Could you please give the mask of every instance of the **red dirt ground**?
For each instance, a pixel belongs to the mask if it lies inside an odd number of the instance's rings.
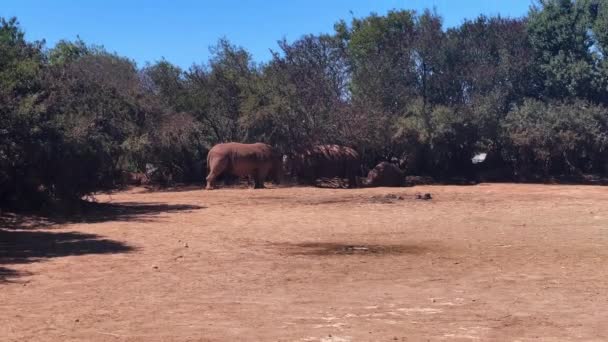
[[[347,190],[305,188],[196,190],[153,192],[140,188],[96,198],[113,204],[98,213],[64,223],[26,226],[6,221],[0,236],[0,341],[343,341],[498,340],[525,341],[608,340],[608,187],[492,184],[474,186],[433,186]],[[415,200],[415,193],[432,193],[433,200]]]

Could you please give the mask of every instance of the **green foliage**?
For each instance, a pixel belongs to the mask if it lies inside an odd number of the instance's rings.
[[[25,41],[23,33],[19,27],[16,19],[5,20],[0,18],[0,205],[10,202],[17,202],[23,206],[28,200],[20,194],[30,195],[29,202],[39,201],[38,188],[41,171],[37,162],[44,157],[43,145],[52,133],[52,129],[44,124],[44,119],[41,111],[39,98],[41,65],[43,58],[40,43],[29,43]]]
[[[594,26],[589,13],[589,1],[551,0],[541,1],[541,7],[531,10],[528,25],[528,30],[531,43],[535,51],[535,61],[542,75],[544,89],[543,93],[548,98],[558,99],[567,98],[583,98],[598,102],[606,103],[608,93],[602,88],[606,82],[605,75],[598,69],[599,61],[605,57],[595,51],[593,38],[594,34],[593,29],[598,29],[596,36],[603,40],[603,30],[602,22],[605,9],[605,2],[601,1],[601,10],[599,18]]]
[[[280,42],[281,54],[275,53],[273,60],[264,68],[250,99],[245,103],[247,107],[246,114],[242,118],[241,123],[248,137],[256,137],[260,140],[267,141],[286,151],[292,151],[300,147],[318,143],[338,143],[346,140],[347,133],[344,120],[347,92],[347,73],[345,60],[338,41],[330,36],[312,36],[308,35],[290,44],[285,41]]]
[[[599,0],[597,1],[592,1],[588,4],[590,13],[590,20],[592,20],[592,24],[593,36],[597,42],[598,47],[601,51],[605,57],[608,52],[608,2],[605,0]]]
[[[455,175],[462,176],[470,176],[471,168],[471,157],[475,152],[479,139],[479,130],[473,117],[465,112],[458,112],[454,108],[440,105],[435,106],[430,110],[425,109],[423,102],[420,98],[410,106],[410,115],[399,119],[396,124],[397,131],[393,138],[401,147],[401,157],[407,160],[408,171],[419,174],[426,174],[441,178]]]
[[[352,70],[352,78],[351,89],[354,99],[363,102],[366,107],[374,107],[391,114],[401,114],[408,101],[414,96],[412,85],[416,83],[417,77],[415,70],[416,66],[412,51],[415,39],[415,13],[410,11],[390,11],[385,17],[374,14],[362,19],[353,19],[349,27],[343,22],[337,25],[338,37],[342,38],[350,59],[350,63]]]
[[[141,83],[145,90],[152,96],[158,97],[165,105],[170,107],[177,111],[182,111],[187,109],[187,99],[186,88],[184,80],[184,72],[178,67],[165,60],[161,60],[153,65],[148,65],[141,70]]]
[[[92,53],[92,48],[86,45],[84,41],[79,38],[74,42],[63,40],[59,41],[55,46],[55,47],[48,52],[48,60],[50,65],[62,65],[70,63],[76,60],[85,55]]]
[[[607,108],[580,101],[569,104],[560,102],[547,104],[537,100],[528,100],[508,114],[502,125],[502,138],[506,143],[509,159],[513,164],[516,173],[521,175],[538,174],[543,175],[586,172],[607,172],[605,160],[608,153],[608,123]]]
[[[99,190],[121,185],[126,172],[148,173],[154,183],[203,182],[207,150],[214,144],[227,141],[266,142],[287,153],[315,144],[337,143],[357,148],[368,168],[382,161],[396,159],[408,173],[445,178],[456,176],[473,177],[472,155],[487,151],[499,167],[510,166],[508,174],[522,177],[588,173],[608,174],[608,51],[608,2],[604,0],[542,0],[525,18],[479,17],[445,30],[440,16],[429,10],[421,12],[397,10],[336,23],[333,34],[305,35],[294,41],[281,40],[269,63],[256,64],[246,50],[222,38],[211,49],[211,60],[184,70],[164,60],[138,68],[132,61],[80,40],[60,42],[46,50],[43,42],[28,42],[16,19],[0,19],[0,206],[38,206],[53,200],[73,201]]]
[[[254,90],[254,83],[258,76],[258,71],[251,58],[250,54],[242,48],[233,45],[225,39],[221,39],[216,46],[211,48],[212,57],[208,65],[195,65],[185,73],[184,85],[186,93],[184,110],[190,113],[201,123],[205,140],[205,144],[209,149],[214,143],[232,141],[242,141],[246,136],[240,126],[240,119],[244,114],[243,107]]]

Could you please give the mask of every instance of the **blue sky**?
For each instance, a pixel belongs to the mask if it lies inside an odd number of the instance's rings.
[[[240,0],[209,1],[181,0],[104,0],[80,0],[1,0],[0,17],[17,17],[29,40],[47,39],[47,46],[52,46],[60,39],[74,40],[78,34],[86,42],[105,46],[109,50],[135,60],[140,65],[164,58],[184,68],[188,68],[193,63],[206,62],[209,56],[209,46],[215,44],[220,37],[226,37],[233,43],[244,47],[251,52],[256,61],[266,61],[271,57],[269,49],[277,49],[276,41],[284,37],[291,41],[309,33],[317,34],[331,32],[334,23],[340,19],[365,16],[372,12],[383,14],[392,9],[414,9],[435,8],[444,19],[444,26],[451,27],[459,24],[466,18],[473,18],[480,14],[518,17],[527,14],[531,0],[301,0]]]

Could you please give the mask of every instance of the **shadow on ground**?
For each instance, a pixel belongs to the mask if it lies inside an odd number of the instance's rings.
[[[106,203],[84,202],[76,209],[70,210],[70,213],[59,214],[54,212],[49,212],[44,215],[19,213],[21,214],[7,213],[0,217],[0,229],[11,229],[15,230],[47,228],[53,225],[75,223],[96,223],[116,221],[147,221],[158,215],[175,212],[185,212],[207,208],[198,205],[180,204],[173,204],[149,202],[144,203],[136,202],[120,202]]]
[[[76,214],[59,216],[53,215],[41,216],[6,213],[0,217],[0,283],[8,282],[25,274],[5,266],[37,262],[51,258],[92,254],[110,254],[132,252],[134,248],[122,242],[107,239],[100,235],[77,232],[55,232],[51,230],[53,226],[72,223],[89,223],[115,221],[145,221],[164,213],[178,212],[204,209],[200,206],[175,204],[126,202],[122,203],[97,203],[87,202],[82,205]]]
[[[29,263],[41,261],[51,258],[92,254],[107,254],[131,252],[134,248],[122,242],[106,239],[98,235],[75,232],[55,232],[35,230],[18,230],[0,229],[0,283],[5,282],[23,275],[23,273],[4,267],[6,265],[11,265]]]
[[[92,223],[114,221],[145,221],[150,219],[151,217],[166,213],[181,212],[185,212],[207,208],[202,206],[185,204],[149,203],[129,202],[114,202],[112,203],[88,203],[82,212],[67,219],[63,218],[56,220],[60,223],[83,222]]]
[[[13,279],[23,275],[22,273],[8,268],[2,267],[0,265],[0,284],[5,282],[9,282]]]
[[[195,185],[189,184],[185,185],[179,185],[163,187],[154,185],[149,185],[145,186],[145,190],[142,192],[149,193],[156,193],[161,192],[159,193],[172,192],[181,192],[196,191],[204,189],[205,185],[197,184]]]

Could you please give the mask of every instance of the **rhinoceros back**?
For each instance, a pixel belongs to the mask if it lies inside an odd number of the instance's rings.
[[[301,178],[308,181],[313,181],[317,178],[322,177],[342,177],[347,178],[356,172],[360,161],[359,154],[353,149],[349,147],[336,145],[317,145],[298,154],[297,159],[296,174]]]
[[[255,169],[259,168],[267,163],[272,163],[273,158],[276,154],[271,146],[261,143],[246,144],[242,143],[230,142],[215,145],[209,152],[207,159],[208,169],[212,167],[213,163],[221,161],[226,164],[226,171],[234,174],[238,176],[244,176],[251,173]]]

